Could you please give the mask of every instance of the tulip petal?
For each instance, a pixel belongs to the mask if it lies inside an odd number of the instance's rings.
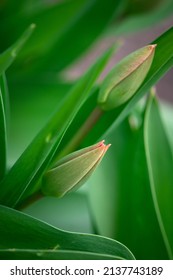
[[[132,96],[143,82],[149,70],[152,63],[153,58],[156,45],[149,45],[138,50],[125,57],[121,62],[117,64],[107,76],[103,82],[100,91],[98,98],[98,102],[100,106],[103,110],[110,110],[124,103],[132,97]]]
[[[91,175],[100,162],[110,145],[105,145],[103,140],[100,142],[91,146],[72,153],[58,161],[55,166],[46,173],[43,178],[43,183],[42,192],[46,195],[52,196],[61,197],[66,193],[79,187],[86,182],[86,181]]]

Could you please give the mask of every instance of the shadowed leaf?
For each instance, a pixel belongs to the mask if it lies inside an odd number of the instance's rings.
[[[145,117],[145,128],[144,132],[145,146],[150,182],[153,201],[155,208],[160,227],[167,250],[170,258],[173,259],[173,226],[172,222],[173,218],[173,206],[172,202],[173,192],[173,156],[172,152],[162,119],[161,118],[159,109],[157,101],[155,97],[151,95],[148,104]]]
[[[21,257],[25,259],[29,258],[44,259],[42,258],[55,259],[71,259],[76,257],[78,259],[104,259],[104,257],[107,259],[134,259],[134,258],[130,251],[122,244],[116,241],[99,236],[73,233],[62,231],[27,215],[6,207],[0,206],[0,234],[1,238],[0,243],[0,259],[8,258],[13,259]],[[9,254],[11,250],[13,254]]]

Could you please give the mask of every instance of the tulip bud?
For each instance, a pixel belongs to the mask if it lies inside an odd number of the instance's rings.
[[[79,187],[86,181],[98,165],[106,152],[110,145],[104,145],[104,140],[94,145],[80,150],[70,154],[66,156],[57,162],[55,166],[46,173],[43,178],[42,191],[44,195],[51,196],[62,197],[66,193]]]
[[[114,108],[124,103],[129,99],[130,99],[140,86],[145,78],[151,66],[154,55],[156,45],[148,45],[132,53],[126,57],[116,65],[106,77],[103,82],[99,94],[98,99],[98,103],[102,109],[106,111]]]

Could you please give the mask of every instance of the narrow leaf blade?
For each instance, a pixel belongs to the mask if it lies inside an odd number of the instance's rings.
[[[129,119],[126,119],[119,127],[112,131],[106,140],[112,143],[111,150],[106,159],[97,169],[88,183],[88,189],[91,208],[91,213],[93,214],[97,229],[99,234],[118,240],[127,246],[134,254],[137,259],[168,259],[168,256],[158,222],[153,203],[150,187],[146,162],[143,135],[143,124],[139,127],[135,129],[129,125]],[[142,121],[142,117],[139,113],[139,120]],[[133,117],[135,115],[133,111]]]
[[[3,96],[2,91],[3,90],[1,86],[0,87],[0,181],[2,180],[5,174],[6,170],[6,153],[7,139],[6,124],[6,120],[4,104]]]
[[[145,127],[144,131],[145,147],[149,175],[153,200],[156,212],[160,227],[168,253],[171,259],[173,258],[173,227],[172,223],[173,217],[173,206],[172,202],[173,192],[173,156],[172,152],[163,123],[161,118],[159,109],[158,104],[155,98],[151,94],[148,104],[145,117]]]
[[[17,41],[9,48],[0,55],[0,75],[11,65],[18,53],[25,43],[32,33],[35,27],[35,24],[31,24],[29,27]]]

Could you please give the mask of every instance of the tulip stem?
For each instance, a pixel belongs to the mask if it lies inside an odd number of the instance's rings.
[[[86,120],[74,136],[67,144],[62,151],[58,155],[58,159],[63,157],[76,150],[79,146],[82,141],[87,135],[100,118],[104,112],[98,107],[94,108],[94,109]],[[57,158],[56,159],[57,161]]]

